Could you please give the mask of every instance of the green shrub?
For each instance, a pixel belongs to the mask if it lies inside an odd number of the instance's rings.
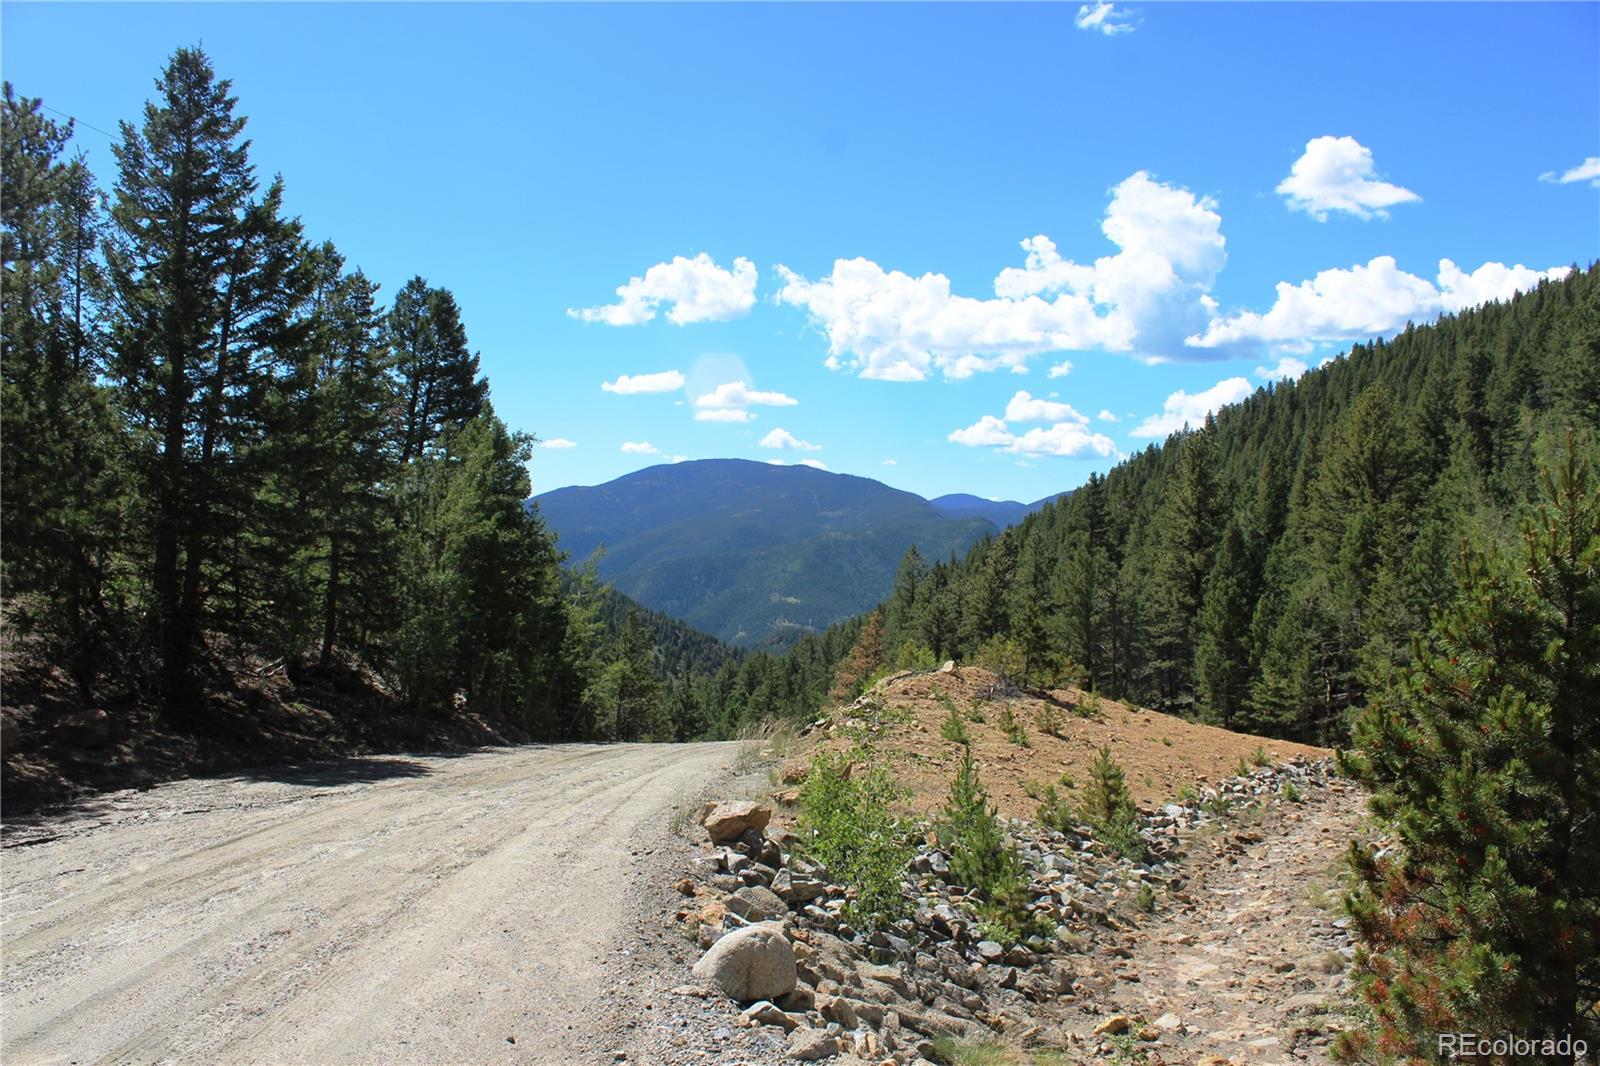
[[[1299,803],[1303,802],[1303,797],[1301,792],[1293,782],[1286,782],[1281,789],[1281,795],[1284,800],[1293,803]]]
[[[1250,757],[1251,763],[1256,767],[1263,767],[1269,765],[1271,760],[1263,745],[1258,745]]]
[[[860,927],[879,928],[905,915],[909,909],[901,890],[902,876],[915,851],[907,838],[907,828],[891,812],[892,806],[906,795],[885,766],[872,766],[863,773],[850,773],[855,761],[870,761],[871,751],[859,746],[846,753],[824,753],[816,758],[800,790],[800,816],[796,827],[803,853],[824,864],[835,881],[855,888],[857,897],[845,907],[846,920]]]
[[[1015,744],[1022,747],[1031,747],[1026,730],[1016,717],[1010,705],[1005,703],[1002,707],[997,723],[1006,736]]]
[[[1156,909],[1156,893],[1150,884],[1141,882],[1135,896],[1135,903],[1140,910],[1150,914]]]
[[[946,716],[941,725],[941,735],[945,740],[965,746],[971,742],[964,720],[953,703],[949,703]]]
[[[980,645],[976,657],[977,665],[995,674],[1002,682],[1014,685],[1022,681],[1027,662],[1026,654],[1021,643],[1013,638],[996,636]]]
[[[1052,702],[1046,701],[1040,704],[1034,715],[1035,724],[1044,734],[1060,738],[1064,720],[1061,710]]]
[[[1027,794],[1038,801],[1036,812],[1036,820],[1042,825],[1057,831],[1065,831],[1076,825],[1076,815],[1072,807],[1052,783],[1039,786],[1027,786]]]
[[[1072,713],[1077,717],[1089,720],[1096,720],[1100,719],[1099,700],[1097,695],[1092,692],[1080,692],[1072,704]]]
[[[1003,939],[1014,941],[1026,935],[1036,924],[1027,910],[1029,899],[1028,882],[1022,861],[1003,830],[996,809],[991,806],[970,750],[965,751],[936,830],[940,843],[951,851],[951,871],[954,879],[979,897],[978,918],[993,923],[1007,934]]]
[[[895,669],[900,670],[930,670],[938,665],[931,649],[916,640],[905,640],[898,648],[895,658]]]
[[[1084,822],[1094,827],[1099,838],[1122,855],[1135,861],[1143,857],[1145,846],[1139,831],[1139,814],[1126,784],[1124,772],[1112,757],[1109,747],[1102,747],[1091,769],[1091,778],[1080,799],[1078,814]]]

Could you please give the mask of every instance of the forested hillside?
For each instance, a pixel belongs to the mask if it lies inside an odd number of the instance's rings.
[[[1551,460],[1571,428],[1580,450],[1594,455],[1600,418],[1600,274],[1593,266],[1502,304],[1492,304],[1362,346],[1295,381],[1283,381],[1148,449],[949,564],[908,555],[884,611],[879,662],[982,658],[1035,682],[1073,678],[1109,695],[1239,729],[1318,743],[1345,737],[1348,712],[1411,658],[1412,641],[1456,592],[1453,565],[1464,540],[1480,546],[1507,540],[1536,491],[1536,467]]]
[[[219,705],[260,707],[263,675],[359,693],[359,703],[396,718],[444,718],[461,709],[536,736],[623,738],[680,736],[664,681],[685,674],[739,675],[736,654],[712,638],[633,606],[586,575],[570,576],[537,509],[526,509],[533,439],[497,417],[455,296],[418,275],[385,302],[375,283],[283,211],[284,178],[259,179],[236,101],[200,50],[176,51],[142,117],[121,125],[109,189],[69,149],[73,130],[6,86],[3,112],[4,558],[8,702],[54,691],[53,705],[108,709],[123,726],[149,712],[176,728],[207,733]]]
[[[579,561],[601,549],[597,573],[636,601],[741,646],[782,649],[802,636],[869,609],[887,593],[900,556],[911,543],[936,556],[959,552],[1003,526],[978,513],[947,514],[929,501],[870,479],[818,470],[801,465],[783,466],[737,459],[708,459],[649,467],[598,486],[567,487],[542,494],[535,500],[563,550]]]

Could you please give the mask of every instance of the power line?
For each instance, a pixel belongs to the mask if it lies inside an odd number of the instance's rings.
[[[119,139],[116,135],[48,105],[44,105],[41,101],[40,107],[46,110],[71,120],[75,125],[79,125],[99,133],[115,141]]]

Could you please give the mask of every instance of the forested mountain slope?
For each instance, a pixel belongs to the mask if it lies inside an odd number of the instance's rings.
[[[597,565],[599,576],[641,603],[738,645],[779,647],[870,607],[887,593],[900,557],[910,544],[936,559],[962,552],[999,527],[980,514],[946,515],[923,498],[867,479],[797,466],[779,466],[744,460],[718,458],[650,467],[599,486],[560,488],[534,498],[542,519],[558,535],[559,545],[576,562],[603,548]]]
[[[1412,641],[1456,591],[1453,564],[1462,542],[1503,543],[1536,491],[1536,470],[1572,431],[1579,449],[1594,456],[1600,417],[1600,273],[1592,266],[1502,304],[1492,304],[1361,346],[1298,379],[1265,387],[1206,422],[1147,449],[973,550],[954,566],[907,558],[883,612],[882,658],[987,658],[1033,680],[1074,679],[1112,696],[1241,729],[1318,743],[1344,737],[1347,712],[1410,657]]]

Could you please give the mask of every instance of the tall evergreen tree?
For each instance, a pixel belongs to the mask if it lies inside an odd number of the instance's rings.
[[[487,395],[487,381],[479,376],[479,358],[470,349],[455,297],[445,288],[432,288],[421,276],[412,278],[397,295],[387,319],[387,340],[394,353],[400,404],[400,462],[412,461],[449,429],[461,427],[477,415]]]
[[[89,699],[103,663],[117,643],[118,621],[106,598],[125,489],[118,430],[101,377],[103,370],[103,332],[99,320],[105,288],[97,251],[103,220],[100,197],[83,159],[61,160],[72,130],[42,117],[40,100],[18,99],[7,82],[0,117],[0,213],[0,378],[6,422],[5,446],[0,451],[0,479],[7,497],[0,526],[6,556],[0,576],[7,598],[24,597],[14,618],[26,626],[41,625],[51,657],[65,665],[82,699]]]
[[[1462,555],[1460,597],[1419,647],[1412,671],[1364,712],[1344,767],[1374,789],[1372,807],[1401,846],[1382,857],[1358,843],[1352,853],[1361,880],[1348,902],[1363,946],[1356,961],[1377,1020],[1377,1033],[1349,1037],[1341,1048],[1347,1057],[1405,1061],[1438,1059],[1437,1033],[1473,1031],[1600,1042],[1600,890],[1592,873],[1600,859],[1600,720],[1593,711],[1600,705],[1600,498],[1588,464],[1571,444],[1559,468],[1543,476],[1546,503],[1522,525],[1522,550],[1516,564],[1469,549]],[[1534,1051],[1536,1062],[1570,1062],[1572,1056]]]
[[[1212,569],[1219,528],[1219,504],[1214,463],[1215,426],[1209,418],[1206,427],[1183,438],[1176,455],[1176,467],[1168,483],[1160,521],[1160,549],[1156,560],[1157,608],[1155,679],[1160,699],[1171,708],[1185,708],[1193,702],[1194,622],[1203,601],[1205,582]]]
[[[1250,548],[1236,521],[1229,524],[1222,538],[1211,573],[1207,578],[1204,597],[1196,623],[1197,640],[1195,663],[1198,708],[1203,719],[1234,729],[1245,707],[1253,668],[1249,641],[1252,612],[1258,594]]]
[[[154,601],[151,610],[168,709],[181,714],[197,710],[194,664],[206,620],[208,568],[242,554],[236,550],[251,521],[252,502],[261,474],[251,455],[263,432],[262,397],[280,387],[279,371],[305,330],[304,302],[311,286],[298,223],[281,218],[282,184],[276,181],[260,196],[229,82],[217,79],[206,55],[197,49],[178,49],[157,82],[158,100],[147,104],[141,128],[123,122],[115,153],[120,169],[112,214],[115,230],[107,250],[114,305],[111,370],[118,383],[119,399],[138,435],[137,470],[144,499]]]

